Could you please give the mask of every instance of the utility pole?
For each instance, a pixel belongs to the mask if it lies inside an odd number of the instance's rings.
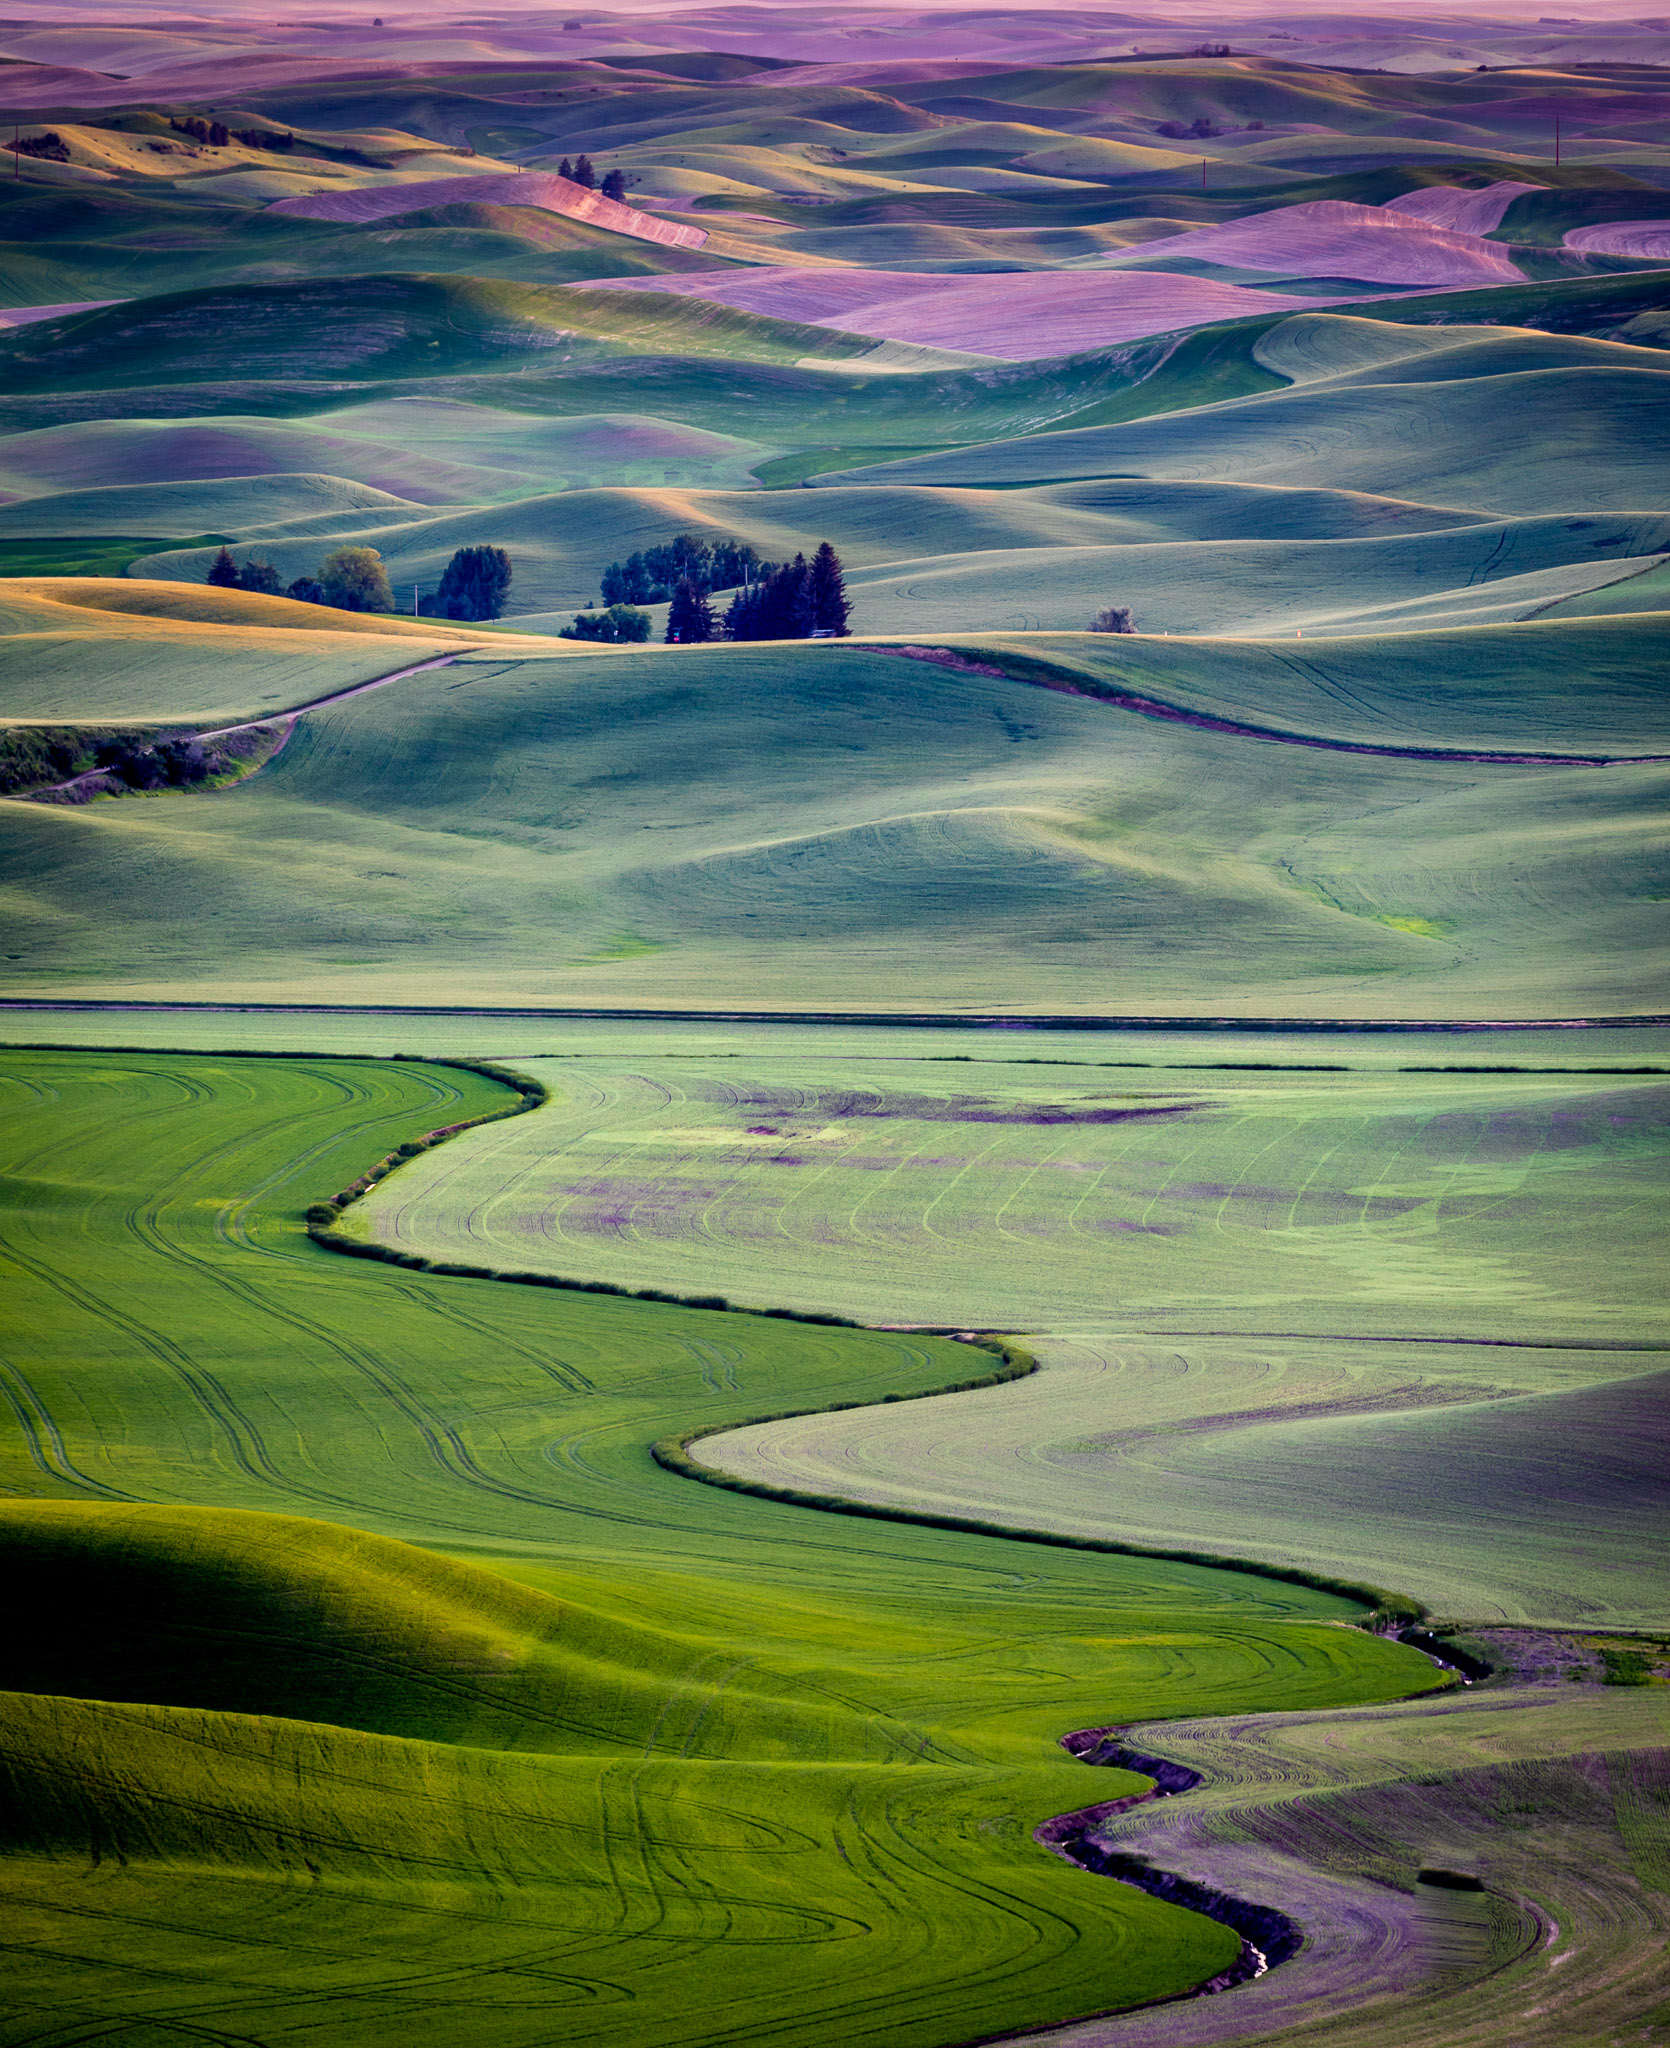
[[[1555,147],[1554,162],[1556,167],[1560,167],[1561,159],[1561,126],[1560,117],[1557,112],[1554,118],[1554,133]]]
[[[1203,158],[1201,164],[1201,186],[1203,193],[1207,188],[1207,168],[1208,160]]]
[[[419,599],[418,590],[418,585],[414,582],[413,591],[413,614],[414,618],[419,617],[418,606]]]

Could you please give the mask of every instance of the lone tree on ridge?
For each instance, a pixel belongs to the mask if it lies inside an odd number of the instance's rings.
[[[603,197],[622,204],[626,203],[627,195],[625,175],[620,169],[616,168],[607,172],[602,180],[601,191]]]
[[[1093,620],[1089,630],[1099,633],[1131,634],[1136,631],[1133,623],[1131,606],[1108,606],[1099,611]]]
[[[207,573],[206,581],[209,585],[220,588],[233,588],[238,586],[240,574],[238,566],[227,545],[222,545]]]

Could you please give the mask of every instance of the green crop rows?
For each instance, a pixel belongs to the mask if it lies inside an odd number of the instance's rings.
[[[678,2020],[683,2039],[922,2041],[1149,1998],[1211,1974],[1234,1948],[1223,1928],[1050,1862],[1028,1831],[1093,1788],[1053,1743],[1068,1727],[1212,1705],[1235,1711],[1388,1698],[1433,1682],[1424,1659],[1346,1627],[1348,1602],[1231,1573],[1071,1552],[1030,1552],[1022,1575],[1003,1541],[841,1519],[690,1485],[650,1461],[655,1436],[764,1409],[879,1397],[967,1376],[968,1352],[950,1344],[429,1276],[334,1258],[307,1242],[299,1211],[400,1143],[503,1102],[494,1082],[413,1063],[22,1053],[6,1059],[7,1396],[15,1415],[1,1541],[34,1593],[6,1647],[12,1914],[29,1951],[10,1971],[13,2010],[269,2031],[329,2010],[334,2040],[371,2040],[438,2000],[456,2039],[635,2041]],[[94,1985],[76,1967],[91,1924],[106,1963]],[[168,1900],[169,1934],[139,1933]]]

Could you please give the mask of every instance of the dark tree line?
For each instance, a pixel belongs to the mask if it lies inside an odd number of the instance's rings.
[[[827,540],[820,545],[809,564],[802,554],[735,594],[723,617],[723,637],[736,641],[848,636],[851,606],[845,592],[843,564]]]
[[[726,536],[709,541],[683,532],[665,544],[632,554],[625,562],[610,563],[601,577],[601,601],[606,605],[666,602],[681,582],[689,581],[705,595],[762,579],[778,566],[763,559],[751,545]]]
[[[394,594],[379,552],[372,548],[343,546],[324,558],[317,575],[299,577],[287,585],[272,563],[251,555],[240,567],[228,546],[222,545],[206,576],[209,584],[357,612],[388,613],[395,610]],[[504,549],[488,545],[457,549],[442,574],[438,590],[418,596],[417,614],[473,623],[501,617],[512,578],[512,563]]]
[[[583,153],[572,164],[566,156],[560,160],[557,175],[589,191],[601,189],[601,197],[625,204],[627,196],[625,174],[619,169],[612,169],[603,176],[600,189],[596,170],[589,156]]]
[[[688,645],[722,638],[735,641],[847,636],[851,607],[845,592],[843,563],[830,542],[822,542],[809,563],[802,553],[786,564],[765,563],[749,545],[728,539],[706,544],[685,533],[666,545],[610,566],[602,581],[607,610],[581,612],[562,637],[618,642],[647,640],[651,620],[634,602],[660,602],[669,595],[662,583],[650,581],[651,572],[672,582],[666,640]],[[715,589],[734,592],[721,617],[711,600]]]

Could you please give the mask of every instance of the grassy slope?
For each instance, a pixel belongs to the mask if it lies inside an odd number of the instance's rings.
[[[493,1084],[442,1070],[348,1062],[25,1054],[8,1059],[6,1258],[16,1334],[8,1362],[13,1486],[48,1498],[0,1514],[0,1543],[34,1589],[3,1650],[10,1774],[4,1817],[13,1905],[29,1935],[7,1966],[12,2011],[194,2023],[273,2031],[316,2013],[352,1958],[356,1998],[332,2008],[333,2039],[379,2040],[419,2002],[452,2041],[824,2040],[832,2023],[877,2042],[930,2044],[983,2026],[1034,2023],[1188,1982],[1228,1957],[1222,1931],[1051,1864],[1025,1830],[1091,1788],[1052,1743],[1063,1728],[1108,1716],[1395,1696],[1431,1672],[1410,1653],[1328,1625],[1340,1602],[1236,1575],[1063,1552],[1030,1553],[1024,1593],[1001,1541],[827,1517],[687,1485],[649,1462],[650,1438],[725,1413],[930,1385],[967,1368],[950,1345],[437,1278],[331,1260],[301,1236],[299,1206],[394,1140],[495,1104]],[[87,1638],[65,1645],[59,1597],[89,1612]],[[386,1532],[479,1560],[450,1564],[377,1538]],[[139,1705],[28,1698],[37,1685]],[[88,1845],[121,1849],[88,1883]],[[327,1521],[250,1523],[248,1507]],[[80,1961],[91,1939],[104,1961],[95,1985]]]
[[[616,389],[612,410],[551,419],[441,396],[396,395],[283,421],[252,416],[173,420],[85,420],[12,436],[0,445],[0,476],[25,493],[55,492],[78,504],[123,488],[178,505],[196,489],[206,510],[238,527],[269,526],[291,519],[330,520],[360,507],[367,528],[381,527],[403,511],[418,517],[437,505],[455,507],[599,484],[750,487],[749,467],[764,453],[761,443],[713,433],[632,411],[629,392]],[[59,498],[37,501],[33,514],[42,530],[59,519]]]
[[[249,593],[118,578],[27,577],[0,583],[0,716],[10,721],[207,720],[269,714],[481,642],[483,635],[392,616],[352,613]]]
[[[1243,399],[1204,411],[1034,436],[837,475],[832,482],[1012,485],[1092,476],[1213,477],[1279,485],[1331,486],[1515,514],[1657,504],[1663,498],[1665,397],[1670,372],[1634,366],[1615,368],[1470,363],[1474,374],[1429,381],[1395,378],[1305,387]]]
[[[605,294],[468,277],[371,275],[357,277],[158,294],[137,302],[0,333],[0,364],[13,391],[71,390],[188,381],[221,374],[242,356],[270,376],[342,375],[358,380],[519,365],[540,366],[566,338],[641,352],[678,347],[693,355],[792,363],[809,355],[836,362],[864,354],[872,341],[663,295]]]
[[[888,563],[853,578],[849,588],[867,631],[918,635],[941,630],[1083,630],[1109,600],[1133,603],[1143,633],[1309,636],[1406,630],[1431,624],[1512,623],[1543,605],[1631,575],[1634,556],[1655,554],[1670,544],[1670,518],[1623,516],[1605,524],[1555,517],[1480,524],[1442,533],[1344,541],[1234,541],[1088,546],[1039,558],[1027,552],[989,551]]]
[[[455,547],[486,539],[506,547],[515,562],[511,615],[595,600],[604,567],[685,530],[744,537],[775,561],[832,539],[850,570],[880,572],[854,589],[859,630],[962,630],[1008,624],[1029,586],[1044,598],[1050,625],[1074,629],[1087,622],[1108,586],[1129,572],[1145,592],[1158,584],[1171,598],[1199,576],[1200,553],[1190,545],[1125,565],[1117,550],[1144,543],[1364,539],[1467,525],[1470,515],[1339,492],[1215,485],[1101,485],[997,492],[909,487],[826,488],[813,497],[790,491],[716,491],[669,488],[658,477],[637,487],[543,492],[490,508],[448,509],[394,524],[377,512],[357,531],[347,518],[327,523],[332,542],[357,540],[379,547],[397,583],[435,578]],[[1577,536],[1550,522],[1547,534],[1504,539],[1493,526],[1437,549],[1392,551],[1385,581],[1388,594],[1432,591],[1486,566],[1494,573],[1596,558],[1593,532]],[[1311,584],[1373,600],[1380,586],[1373,549],[1344,557],[1358,566],[1337,575],[1302,549],[1258,557],[1254,591],[1272,585],[1272,601],[1260,607],[1227,563],[1203,608],[1219,631],[1262,616],[1308,620],[1329,606],[1305,601]],[[315,567],[321,545],[316,521],[271,530],[266,550],[287,579]],[[964,587],[917,610],[888,587],[899,566],[916,574],[960,576]],[[213,554],[200,549],[166,549],[137,563],[139,574],[202,580]],[[1613,553],[1649,549],[1662,527],[1627,519],[1606,529]],[[639,467],[676,479],[679,449],[660,464],[652,441]],[[1161,621],[1148,598],[1145,624],[1193,625],[1202,608]],[[612,436],[627,471],[630,435]]]
[[[1670,1340],[1656,1281],[1664,1252],[1653,1196],[1662,1167],[1663,1090],[1651,1080],[1500,1074],[1123,1071],[1092,1040],[1075,1066],[1033,1065],[988,1051],[970,1063],[848,1051],[740,1055],[714,1049],[559,1060],[534,1068],[559,1097],[545,1112],[464,1138],[385,1186],[364,1211],[373,1234],[425,1252],[654,1284],[758,1295],[771,1281],[800,1307],[834,1307],[870,1320],[1080,1330],[1114,1321],[1131,1330],[1284,1328],[1296,1333],[1566,1340]],[[1584,1384],[1586,1370],[1569,1359],[1549,1364],[1555,1386]],[[1327,1066],[1343,1056],[1332,1040],[1314,1053]],[[1513,1058],[1495,1045],[1465,1057]]]
[[[475,1134],[384,1187],[365,1216],[377,1237],[425,1254],[746,1295],[770,1283],[794,1301],[896,1322],[1001,1324],[1026,1330],[1047,1363],[1037,1380],[909,1410],[815,1419],[704,1444],[702,1456],[750,1478],[1173,1544],[1208,1529],[1214,1544],[1339,1572],[1387,1573],[1445,1613],[1663,1623],[1662,1374],[1670,1338],[1661,1307],[1664,1084],[1573,1076],[1199,1071],[1205,1048],[1141,1074],[1102,1067],[1094,1041],[1069,1065],[807,1051],[743,1051],[713,1046],[555,1061],[538,1069],[558,1098],[542,1115]],[[1357,1046],[1299,1047],[1299,1060],[1354,1062]],[[1462,1057],[1515,1058],[1519,1048],[1468,1048]]]
[[[1645,1012],[1658,1002],[1654,881],[1661,767],[1525,768],[1371,759],[1195,731],[1002,678],[963,675],[848,645],[607,652],[557,665],[483,655],[308,717],[271,768],[233,793],[102,805],[71,814],[12,804],[4,811],[15,990],[180,993],[202,989],[201,921],[216,922],[215,990],[283,998],[733,1004],[742,989],[760,1006],[1494,1017]],[[1484,635],[1407,641],[1401,672],[1382,641],[1330,643],[1325,660],[1259,652],[1270,695],[1233,678],[1235,652],[1216,648],[1199,673],[1272,722],[1354,675],[1372,685],[1367,714],[1398,740],[1425,725],[1440,744],[1525,731],[1525,718],[1489,687],[1452,707],[1430,682],[1484,653]],[[1545,704],[1567,689],[1574,659],[1594,671],[1593,730],[1640,732],[1651,707],[1631,686],[1607,693],[1606,663],[1627,670],[1648,618],[1509,630],[1503,666],[1530,669]]]

